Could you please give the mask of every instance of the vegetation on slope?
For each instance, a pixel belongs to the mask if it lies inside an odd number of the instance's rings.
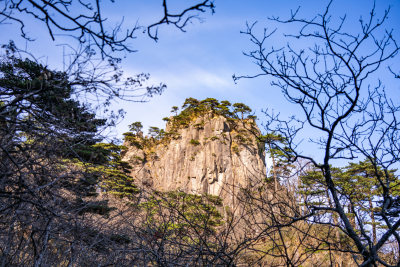
[[[143,150],[148,155],[152,154],[156,145],[161,144],[167,145],[171,140],[180,138],[179,129],[187,128],[191,125],[200,131],[203,127],[205,122],[202,120],[196,124],[193,123],[199,118],[209,119],[219,116],[225,117],[228,121],[233,132],[237,129],[235,136],[235,142],[244,144],[248,141],[243,129],[238,129],[238,123],[254,125],[256,117],[250,113],[253,111],[243,103],[234,103],[233,105],[228,101],[219,101],[213,98],[207,98],[203,100],[199,100],[192,98],[187,98],[182,106],[182,111],[178,114],[179,108],[173,105],[171,112],[176,115],[164,118],[167,123],[167,127],[168,131],[154,127],[149,127],[148,135],[144,136],[142,130],[143,127],[141,122],[135,122],[130,125],[130,131],[124,134],[124,141],[131,145]],[[200,140],[192,140],[189,142],[195,146],[200,144]],[[218,137],[211,136],[209,140],[216,140]]]

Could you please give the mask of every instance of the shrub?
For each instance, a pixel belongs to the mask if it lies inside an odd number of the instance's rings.
[[[190,140],[190,144],[197,146],[201,144],[200,143],[198,140],[192,139]]]

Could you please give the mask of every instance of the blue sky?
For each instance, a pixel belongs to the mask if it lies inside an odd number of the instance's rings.
[[[164,125],[161,118],[168,114],[172,105],[179,105],[188,97],[202,98],[209,97],[220,99],[227,99],[232,102],[244,102],[259,114],[260,110],[266,108],[278,110],[285,113],[288,107],[282,95],[276,90],[271,90],[268,80],[262,79],[242,80],[236,85],[232,79],[232,74],[243,74],[256,73],[258,69],[242,52],[252,48],[248,38],[239,32],[245,29],[246,21],[251,22],[257,21],[260,30],[265,26],[269,26],[270,22],[266,18],[272,16],[286,17],[290,14],[290,10],[302,5],[301,14],[306,17],[310,17],[323,10],[327,1],[285,1],[285,5],[280,1],[216,1],[217,10],[214,15],[203,15],[205,22],[192,24],[186,33],[182,33],[176,30],[164,27],[160,28],[160,39],[158,43],[145,38],[139,38],[137,47],[139,52],[131,55],[125,60],[126,70],[133,72],[142,71],[149,72],[156,81],[163,81],[169,86],[162,96],[156,97],[146,104],[134,104],[128,105],[127,110],[126,124],[133,121],[140,120],[158,126]],[[336,1],[333,7],[333,14],[342,15],[347,12],[349,19],[359,18],[361,12],[366,15],[372,5],[373,1]],[[395,7],[395,2],[385,1],[380,1],[378,11],[382,12],[385,6],[392,5],[391,18],[393,22],[393,28],[399,28],[399,15],[395,19],[395,14],[400,14],[399,3]],[[277,45],[284,44],[280,36],[276,36],[273,40]]]
[[[297,111],[287,103],[278,89],[270,87],[270,81],[264,78],[241,80],[236,84],[232,81],[232,75],[254,74],[258,72],[257,67],[241,53],[252,48],[248,37],[239,32],[245,29],[246,22],[258,22],[258,29],[275,26],[266,18],[273,16],[284,18],[290,16],[290,10],[301,6],[300,16],[310,18],[323,11],[328,1],[318,0],[303,1],[295,0],[280,1],[274,0],[251,0],[247,1],[229,0],[215,0],[216,10],[214,15],[207,13],[200,16],[205,20],[201,23],[195,22],[187,27],[187,32],[183,33],[171,27],[162,26],[159,30],[159,39],[157,43],[148,38],[146,34],[139,33],[136,39],[130,45],[139,51],[128,55],[123,62],[124,71],[129,75],[142,72],[151,73],[152,81],[166,83],[168,87],[161,96],[156,96],[147,103],[115,102],[115,108],[124,108],[127,113],[125,118],[116,129],[117,136],[128,130],[128,124],[137,121],[142,121],[145,127],[152,126],[164,127],[163,117],[170,115],[170,108],[175,105],[180,106],[187,97],[202,99],[208,97],[245,103],[251,107],[262,121],[261,109],[272,109],[285,115],[289,115]],[[28,28],[29,34],[35,38],[35,42],[27,43],[19,38],[17,28],[12,25],[0,25],[2,44],[13,38],[19,45],[26,46],[35,54],[51,66],[57,66],[61,62],[62,50],[55,45],[69,41],[60,37],[53,43],[42,25],[32,21]],[[113,4],[106,1],[104,10],[110,22],[117,21],[123,16],[126,25],[137,23],[143,25],[156,21],[161,17],[161,1],[140,1],[118,0]],[[366,16],[374,2],[369,0],[337,0],[332,7],[332,16],[341,16],[346,14],[349,22],[349,30],[357,30],[360,15]],[[391,4],[391,13],[386,27],[395,29],[394,35],[400,38],[400,1],[380,0],[376,2],[378,15]],[[276,47],[286,42],[280,34],[270,40]],[[184,5],[188,1],[171,1],[178,6]],[[293,30],[287,26],[281,26],[280,30],[289,32]],[[398,91],[400,85],[394,85]]]

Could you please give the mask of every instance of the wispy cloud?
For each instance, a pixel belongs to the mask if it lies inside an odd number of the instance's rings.
[[[231,88],[234,84],[232,78],[232,70],[221,69],[220,71],[213,71],[200,67],[192,65],[171,64],[169,69],[155,69],[150,71],[151,77],[149,82],[155,84],[161,82],[167,84],[169,90],[179,91],[180,90],[188,90],[192,89],[196,90],[201,89],[203,90],[224,91]],[[125,74],[130,75],[141,72],[139,70],[131,69],[125,69]]]
[[[164,80],[170,88],[190,88],[192,87],[217,90],[223,90],[233,85],[231,77],[227,72],[222,71],[218,73],[210,71],[205,69],[197,68],[191,68],[182,73],[178,71],[169,71],[161,74],[156,78],[160,78]]]

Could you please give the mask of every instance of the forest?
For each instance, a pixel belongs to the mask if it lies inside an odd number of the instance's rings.
[[[280,112],[267,109],[256,115],[246,101],[232,102],[207,96],[202,100],[188,95],[183,103],[171,103],[171,113],[165,115],[165,130],[154,126],[144,135],[142,123],[132,121],[121,139],[108,135],[124,117],[124,112],[117,108],[124,100],[136,106],[168,90],[166,84],[153,82],[147,72],[131,75],[124,70],[124,54],[137,53],[131,42],[141,34],[153,42],[162,42],[164,29],[174,29],[184,35],[204,25],[196,23],[208,15],[218,16],[218,1],[204,0],[176,5],[173,1],[164,0],[154,7],[159,15],[146,24],[126,28],[122,21],[116,24],[107,20],[104,10],[121,4],[96,0],[5,0],[0,2],[0,27],[16,26],[19,35],[27,42],[35,42],[29,27],[33,20],[53,40],[68,37],[67,52],[61,60],[64,67],[50,66],[36,53],[3,36],[0,54],[0,266],[400,266],[400,104],[398,96],[400,73],[398,62],[399,50],[394,26],[387,23],[393,13],[375,3],[356,22],[356,31],[346,27],[349,17],[331,11],[336,1],[327,1],[322,11],[310,18],[302,17],[298,9],[287,12],[288,16],[268,18],[277,28],[248,22],[240,34],[249,40],[243,56],[255,66],[256,72],[232,75],[234,83],[268,77],[270,94],[280,94],[285,101]],[[234,169],[256,163],[262,174],[256,175],[246,170],[232,171],[236,180],[221,181],[227,174],[196,183],[191,175],[179,178],[192,186],[190,190],[166,182],[157,184],[156,171],[139,175],[137,170],[168,161],[169,146],[189,152],[163,169],[198,165],[205,151],[211,151],[204,161],[215,161],[215,173],[228,172],[226,157]],[[273,43],[281,30],[283,43]],[[208,193],[223,188],[230,188],[218,195]],[[166,181],[177,181],[178,177],[165,177]],[[292,26],[298,31],[285,33]]]

